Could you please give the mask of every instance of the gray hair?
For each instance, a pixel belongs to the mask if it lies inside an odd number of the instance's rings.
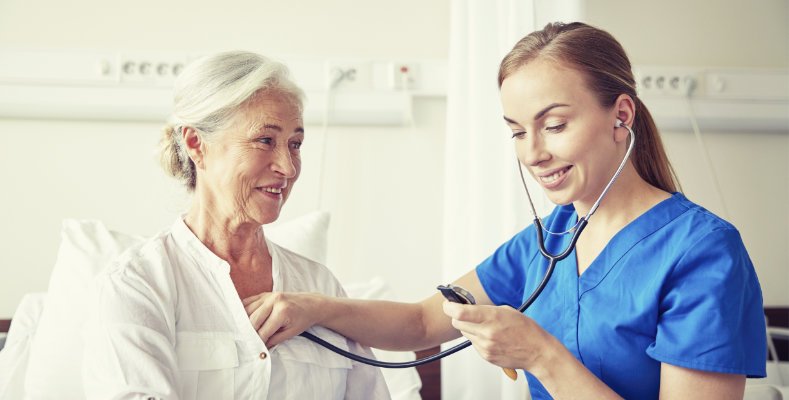
[[[303,109],[304,93],[290,78],[288,69],[284,64],[274,61],[255,53],[242,51],[230,51],[207,56],[194,61],[186,66],[175,82],[174,89],[173,112],[163,130],[163,135],[160,142],[160,156],[162,166],[168,174],[183,181],[189,191],[195,190],[196,182],[196,173],[195,166],[188,154],[182,138],[182,129],[187,126],[201,131],[203,140],[209,140],[213,133],[228,127],[239,110],[258,93],[269,91],[286,95],[292,99],[299,109]]]

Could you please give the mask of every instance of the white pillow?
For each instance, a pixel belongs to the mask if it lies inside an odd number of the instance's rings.
[[[29,293],[23,297],[14,314],[5,345],[0,353],[0,399],[24,399],[24,378],[27,368],[30,349],[42,310],[46,293]]]
[[[25,387],[28,396],[38,399],[84,398],[81,375],[81,365],[83,346],[80,332],[85,320],[85,311],[89,304],[89,289],[92,278],[124,250],[144,240],[141,236],[129,235],[108,230],[101,221],[68,219],[63,221],[61,233],[61,243],[48,288],[48,295],[31,351]]]
[[[54,269],[50,281],[47,298],[31,350],[25,385],[26,395],[38,399],[74,399],[85,398],[82,386],[81,369],[83,348],[81,330],[85,320],[85,311],[89,302],[89,287],[91,279],[127,248],[143,241],[144,237],[111,231],[101,221],[68,219],[63,222],[61,235],[62,239]],[[290,250],[325,264],[326,246],[326,236],[329,218],[326,212],[315,212],[291,221],[265,227],[264,231],[270,240]]]
[[[324,211],[314,211],[295,219],[284,222],[276,222],[265,226],[264,231],[267,238],[273,242],[295,253],[312,260],[321,264],[326,265],[328,239],[327,238],[330,219],[329,213]]]

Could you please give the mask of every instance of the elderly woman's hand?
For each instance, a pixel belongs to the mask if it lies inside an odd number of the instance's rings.
[[[253,326],[269,349],[292,337],[301,333],[319,321],[319,308],[322,296],[314,293],[294,293],[266,292],[243,299],[244,306]]]

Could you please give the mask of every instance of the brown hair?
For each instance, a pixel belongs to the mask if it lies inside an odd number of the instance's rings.
[[[500,66],[498,78],[499,87],[507,77],[529,62],[540,56],[580,71],[584,76],[587,84],[597,97],[603,107],[612,107],[620,94],[627,94],[634,100],[636,110],[633,129],[637,137],[632,162],[639,176],[650,184],[668,192],[675,192],[679,186],[677,177],[665,153],[658,130],[647,108],[636,95],[636,87],[629,59],[621,45],[607,32],[583,23],[550,23],[541,30],[533,32],[521,39],[503,59]]]

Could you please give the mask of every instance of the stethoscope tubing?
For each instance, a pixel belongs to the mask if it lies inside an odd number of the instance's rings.
[[[632,129],[626,125],[621,123],[617,125],[626,128],[630,135],[631,141],[620,165],[607,185],[587,215],[579,219],[578,223],[571,229],[573,233],[569,244],[560,254],[553,254],[546,249],[543,231],[553,233],[545,229],[536,212],[524,179],[520,162],[518,159],[518,166],[534,217],[534,223],[537,233],[539,249],[541,253],[549,262],[543,279],[527,299],[517,310],[521,313],[525,312],[539,296],[547,285],[555,269],[557,263],[571,254],[581,233],[587,225],[589,220],[614,182],[620,174],[634,147],[635,135]],[[435,361],[455,353],[470,346],[471,342],[467,340],[446,350],[417,360],[406,362],[388,362],[367,358],[340,348],[328,342],[309,332],[304,331],[300,335],[338,354],[355,361],[377,367],[393,369],[414,367]]]
[[[423,358],[408,362],[388,362],[367,358],[340,348],[324,340],[309,332],[305,331],[299,335],[304,337],[339,354],[352,360],[377,367],[394,369],[414,367],[435,361],[455,353],[470,346],[471,342],[467,340],[446,350]],[[587,225],[587,220],[584,218],[573,233],[570,244],[564,251],[557,255],[552,254],[545,248],[544,237],[542,233],[543,227],[541,221],[535,217],[534,222],[537,229],[540,251],[549,261],[545,274],[541,282],[528,298],[517,310],[522,313],[531,306],[533,302],[537,299],[547,285],[555,269],[556,264],[571,254],[575,244],[581,233]]]

